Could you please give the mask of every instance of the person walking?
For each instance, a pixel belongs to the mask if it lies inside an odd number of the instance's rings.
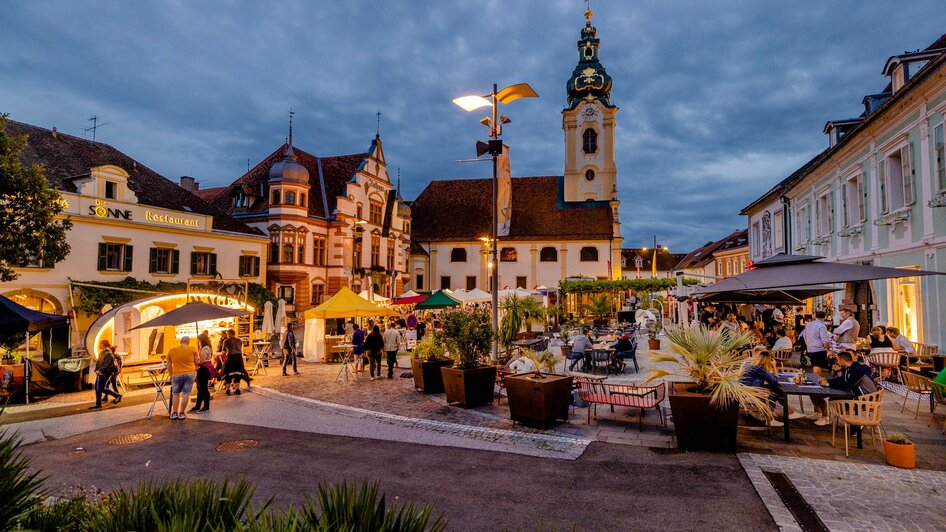
[[[103,396],[110,396],[114,397],[113,403],[116,404],[121,401],[122,395],[108,388],[109,383],[118,370],[113,352],[113,348],[108,340],[103,339],[99,344],[99,352],[97,363],[95,385],[95,405],[88,409],[100,409],[102,406],[102,400]]]
[[[296,338],[293,329],[292,324],[288,324],[283,346],[281,348],[284,353],[282,368],[282,375],[287,377],[287,366],[291,358],[291,360],[294,374],[300,374],[297,367],[296,344]]]
[[[360,328],[359,325],[355,324],[351,337],[352,351],[354,358],[354,370],[356,373],[364,371],[364,353],[365,331]]]
[[[200,363],[197,349],[190,345],[190,339],[187,335],[180,339],[180,345],[173,348],[167,353],[167,370],[171,378],[171,406],[170,419],[186,419],[185,409],[188,405],[189,399],[196,377],[197,368]]]
[[[245,368],[242,350],[242,341],[236,337],[236,333],[233,329],[229,329],[223,346],[226,359],[223,370],[224,381],[227,388],[226,395],[230,395],[232,387],[234,395],[240,395],[240,381],[245,380],[249,387],[250,378]]]
[[[387,379],[393,379],[393,367],[397,362],[397,355],[398,351],[403,345],[403,341],[401,331],[396,328],[392,325],[385,330],[383,335],[384,345],[384,350],[386,354],[387,362]]]
[[[369,359],[371,381],[381,377],[381,366],[382,352],[384,348],[384,340],[379,326],[375,325],[365,339],[364,346],[364,350]]]
[[[195,405],[188,412],[195,413],[209,411],[210,400],[209,383],[211,378],[215,376],[215,372],[212,361],[213,353],[210,339],[206,333],[202,333],[198,338],[198,360],[199,364],[196,370],[197,397]]]

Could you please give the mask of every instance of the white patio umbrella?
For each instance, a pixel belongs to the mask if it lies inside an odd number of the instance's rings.
[[[286,312],[286,301],[283,299],[279,299],[277,303],[277,309],[275,317],[275,329],[279,334],[279,345],[282,346],[285,340],[287,315]]]
[[[273,305],[271,301],[267,301],[264,305],[264,310],[261,329],[264,335],[267,339],[275,332],[273,309]]]

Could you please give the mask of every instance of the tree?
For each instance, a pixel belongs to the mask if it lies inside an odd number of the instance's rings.
[[[3,229],[0,233],[0,282],[13,281],[20,276],[13,268],[26,266],[30,263],[40,262],[45,268],[63,260],[71,250],[66,240],[66,231],[72,227],[71,221],[56,217],[62,212],[64,204],[58,192],[51,188],[42,167],[36,164],[24,165],[20,162],[19,155],[27,141],[26,136],[11,136],[6,133],[6,115],[0,115],[0,225]]]

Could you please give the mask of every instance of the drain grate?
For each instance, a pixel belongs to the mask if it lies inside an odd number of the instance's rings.
[[[219,452],[237,452],[256,447],[260,443],[256,440],[250,439],[245,439],[241,440],[234,440],[221,443],[216,449]]]
[[[784,473],[768,471],[762,471],[804,532],[829,532],[828,528],[810,505],[801,495],[791,481]]]
[[[129,434],[116,437],[108,441],[107,443],[113,445],[120,445],[136,443],[150,439],[153,435],[149,433],[136,433],[134,434]]]

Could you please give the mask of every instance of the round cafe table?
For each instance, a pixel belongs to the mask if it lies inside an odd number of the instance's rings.
[[[155,395],[148,413],[148,420],[152,417],[157,401],[160,399],[169,414],[171,410],[170,404],[164,393],[163,389],[168,383],[170,379],[170,374],[168,373],[166,364],[156,364],[158,365],[146,366],[144,369],[147,373],[155,389]]]

